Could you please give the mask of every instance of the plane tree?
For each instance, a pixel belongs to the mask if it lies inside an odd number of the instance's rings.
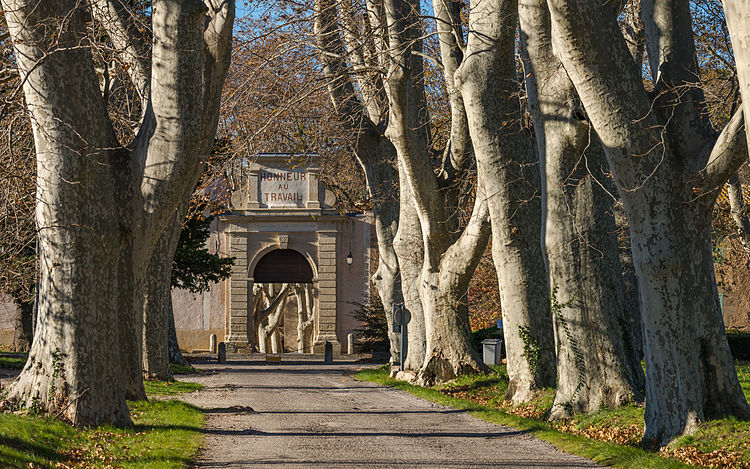
[[[29,407],[68,419],[76,425],[131,424],[125,398],[144,398],[141,363],[143,276],[159,236],[179,204],[189,198],[214,139],[221,89],[228,65],[234,2],[154,0],[150,9],[152,44],[137,40],[139,31],[125,1],[78,2],[74,0],[28,2],[9,0],[2,2],[34,134],[38,170],[36,216],[39,244],[39,292],[38,325],[27,363],[19,376],[3,394],[3,408]],[[108,31],[107,40],[115,48],[141,102],[140,122],[127,139],[119,139],[109,111],[108,72],[97,71],[92,45],[104,38],[89,28],[97,23]]]

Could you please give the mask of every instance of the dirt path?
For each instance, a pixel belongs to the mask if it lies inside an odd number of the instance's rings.
[[[482,421],[462,412],[417,398],[408,393],[354,380],[349,374],[363,365],[307,362],[268,364],[258,361],[232,361],[227,365],[197,365],[211,374],[182,377],[186,381],[198,382],[208,386],[205,390],[185,396],[185,400],[207,411],[207,442],[195,467],[365,467],[369,468],[392,467],[598,467],[590,461],[563,453],[548,444],[521,432]]]

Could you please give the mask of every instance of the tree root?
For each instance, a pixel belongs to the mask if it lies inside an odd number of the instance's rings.
[[[459,376],[474,374],[485,374],[490,372],[491,370],[488,366],[471,358],[465,359],[456,359],[455,362],[445,357],[441,354],[435,354],[433,353],[416,375],[415,380],[417,385],[424,386],[431,386],[449,381]]]

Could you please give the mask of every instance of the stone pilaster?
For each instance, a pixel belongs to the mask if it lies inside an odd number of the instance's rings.
[[[231,352],[237,352],[248,348],[248,306],[249,280],[247,276],[247,238],[239,233],[229,231],[228,238],[229,255],[235,259],[228,285],[228,296],[229,314],[227,320],[227,331],[226,338],[227,350]]]
[[[307,172],[308,184],[308,198],[306,206],[309,208],[317,209],[321,208],[319,193],[319,185],[320,185],[318,176],[320,171],[318,168],[309,168]]]
[[[337,259],[336,255],[337,249],[337,232],[333,230],[320,230],[318,234],[318,327],[319,333],[314,347],[316,352],[321,351],[324,343],[328,341],[332,343],[335,350],[341,350],[336,333],[337,327]]]
[[[259,177],[260,169],[256,168],[248,170],[247,197],[248,195],[247,208],[250,209],[256,209],[260,207],[259,194]]]

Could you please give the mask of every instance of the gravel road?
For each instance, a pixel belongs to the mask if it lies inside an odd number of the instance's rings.
[[[326,364],[286,357],[282,363],[267,364],[259,360],[235,359],[224,365],[195,365],[208,373],[184,376],[179,379],[205,384],[206,389],[180,398],[205,409],[207,416],[207,435],[204,448],[194,468],[282,467],[287,468],[332,467],[486,468],[491,467],[548,468],[599,467],[588,460],[563,453],[550,445],[522,432],[485,422],[460,411],[417,398],[408,393],[369,383],[358,382],[350,375],[365,365],[350,363]]]

